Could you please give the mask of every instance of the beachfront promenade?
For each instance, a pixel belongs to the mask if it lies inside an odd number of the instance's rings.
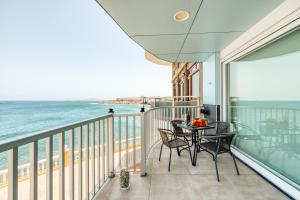
[[[122,168],[127,168],[124,166],[128,166],[128,169],[134,171],[139,171],[140,164],[141,158],[141,148],[139,139],[137,137],[137,141],[136,147],[132,146],[132,142],[133,141],[129,140],[128,145],[129,147],[127,152],[126,149],[126,142],[122,140],[121,148],[120,152],[116,147],[114,158],[114,165],[117,172]],[[29,194],[30,188],[30,175],[29,177],[30,168],[29,164],[24,164],[26,165],[19,166],[19,174],[18,196],[23,200],[29,200],[30,198]],[[95,157],[96,157],[94,161],[90,156],[89,161],[89,172],[95,169],[95,175],[100,176],[100,183],[95,178],[95,183],[96,187],[103,184],[104,178],[100,175],[108,176],[108,171],[107,166],[102,167],[98,168],[97,164],[98,160],[103,161],[103,159],[107,159],[107,155],[105,155],[105,152],[101,152],[99,157],[96,152]],[[38,176],[38,200],[46,199],[46,169],[45,160],[40,160],[38,167],[39,171]],[[53,199],[59,199],[59,155],[53,157]],[[70,157],[69,150],[65,150],[65,199],[68,200],[69,199],[70,183]],[[7,180],[7,169],[0,172],[1,179],[0,184],[0,197],[4,199],[8,199]],[[74,170],[74,196],[76,200],[78,196],[78,181],[79,161],[77,156],[78,152],[75,151]],[[86,181],[86,173],[84,173],[86,170],[86,160],[83,156],[82,165],[82,182]],[[89,173],[89,191],[92,192],[93,178],[91,177],[91,173]],[[86,189],[85,184],[82,184],[82,194],[86,194]],[[116,141],[115,145],[119,146],[118,142]],[[90,154],[93,149],[90,148]]]

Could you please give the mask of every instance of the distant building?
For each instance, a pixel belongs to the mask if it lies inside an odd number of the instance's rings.
[[[173,63],[172,66],[172,80],[173,96],[201,96],[202,91],[200,89],[200,79],[202,83],[202,64],[198,62],[188,62],[184,63]],[[187,101],[191,99],[187,98],[178,98],[178,100],[183,100]]]

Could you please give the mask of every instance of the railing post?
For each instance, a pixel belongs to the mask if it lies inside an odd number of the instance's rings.
[[[46,140],[46,200],[52,200],[53,198],[53,137],[51,134]]]
[[[59,200],[64,200],[65,198],[65,133],[63,130],[63,132],[59,134]]]
[[[38,178],[37,179],[38,174],[38,153],[37,151],[38,147],[38,143],[39,142],[35,141],[30,144],[30,200],[36,200],[38,199],[37,194],[38,196],[38,182],[37,184]]]
[[[146,144],[146,132],[145,127],[146,129],[145,113],[145,109],[143,108],[141,108],[141,139],[141,176],[147,176],[146,161],[146,151],[147,153]]]
[[[18,147],[14,147],[14,148],[8,151],[8,200],[17,200],[18,198]]]
[[[114,111],[111,107],[109,110],[109,113],[113,116],[109,117],[108,122],[109,123],[108,126],[109,127],[108,132],[109,130],[108,134],[109,138],[108,136],[109,150],[108,149],[109,157],[109,162],[108,160],[109,168],[109,178],[113,178],[115,176],[114,167]]]
[[[72,129],[70,130],[69,143],[69,153],[70,157],[69,166],[69,198],[70,200],[74,200],[74,129]]]

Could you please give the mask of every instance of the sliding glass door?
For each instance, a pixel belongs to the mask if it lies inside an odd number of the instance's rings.
[[[230,115],[230,119],[237,131],[233,146],[239,151],[300,190],[300,170],[298,169],[300,165],[300,31],[299,29],[236,61],[230,63],[229,68],[229,92],[230,104],[229,109]]]

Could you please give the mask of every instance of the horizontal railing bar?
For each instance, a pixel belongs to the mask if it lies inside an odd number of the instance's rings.
[[[18,137],[13,138],[0,143],[0,153],[6,151],[15,147],[21,146],[32,142],[35,141],[43,139],[52,135],[54,135],[58,134],[62,132],[65,132],[74,128],[77,128],[83,125],[94,122],[98,120],[106,119],[107,118],[112,117],[112,114],[108,114],[99,117],[86,120],[61,126],[51,129],[43,131],[35,132],[24,136]]]
[[[257,109],[264,109],[269,110],[267,109],[282,110],[296,111],[300,111],[300,109],[295,108],[291,108],[277,107],[272,107],[256,106],[229,106],[227,107],[236,108],[242,108]]]
[[[173,113],[177,113],[178,117],[182,117],[188,110],[193,115],[198,114],[203,106],[163,106],[150,109],[143,113],[126,113],[110,114],[95,118],[62,126],[49,130],[33,133],[24,137],[16,138],[6,142],[0,143],[0,153],[4,151],[9,150],[10,155],[9,159],[9,166],[13,166],[16,164],[14,160],[17,156],[18,147],[25,144],[31,144],[31,167],[38,164],[37,157],[37,145],[39,140],[46,139],[47,177],[47,199],[51,200],[53,191],[53,135],[59,135],[59,194],[61,200],[65,199],[65,154],[65,139],[68,134],[66,132],[70,131],[69,141],[70,145],[69,178],[70,185],[69,190],[69,195],[70,199],[74,199],[74,162],[77,158],[78,168],[77,176],[78,182],[77,195],[78,199],[88,199],[96,193],[110,176],[110,172],[117,170],[114,165],[114,161],[119,160],[119,167],[124,166],[128,169],[133,167],[132,171],[137,171],[136,163],[141,163],[142,166],[140,170],[143,173],[147,173],[145,168],[149,153],[160,140],[157,128],[161,127],[166,128],[170,127],[168,121],[175,117]],[[31,190],[32,197],[36,197],[37,171],[37,166],[35,166],[31,185],[35,190]],[[75,148],[74,144],[75,140],[75,131],[78,127],[78,151],[75,158]],[[16,176],[10,179],[9,185],[17,187]],[[114,132],[117,126],[119,133],[117,142],[114,139]],[[15,173],[11,176],[17,175],[17,169],[12,170],[9,167],[10,173]],[[126,139],[121,139],[122,130],[124,130]],[[14,199],[15,191],[10,191],[10,196]],[[117,147],[119,151],[118,158],[114,153]],[[114,126],[114,116],[118,121],[118,125]],[[129,128],[129,118],[131,123],[131,117],[133,129]],[[84,178],[82,172],[82,162],[84,161]],[[96,123],[99,123],[98,131],[96,131]],[[136,133],[140,128],[140,136]],[[125,125],[121,122],[125,119]],[[140,122],[137,131],[136,129],[139,122]],[[133,138],[130,137],[133,133]],[[97,166],[97,174],[96,171],[96,164]],[[91,139],[91,146],[89,145]],[[85,148],[84,152],[82,148]]]
[[[202,98],[199,96],[170,96],[168,97],[146,97],[149,99],[165,99],[180,98]]]
[[[147,113],[151,111],[165,108],[203,108],[203,106],[159,106],[161,107],[157,107],[146,110],[145,113]]]
[[[106,114],[108,115],[101,116],[99,117],[86,120],[65,125],[54,128],[47,130],[32,133],[28,135],[13,138],[0,143],[0,153],[8,150],[13,148],[14,147],[20,146],[39,140],[44,139],[50,136],[50,135],[54,135],[58,134],[62,132],[65,132],[72,129],[77,128],[88,123],[91,123],[100,120],[108,118],[112,116],[112,114]],[[116,117],[121,116],[140,116],[140,113],[127,113],[129,114],[122,113],[118,113],[120,114],[115,114]],[[173,106],[166,106],[164,107],[159,107],[150,109],[145,112],[162,108],[169,108]],[[196,107],[194,106],[175,106],[178,107],[186,107],[184,108],[192,107]],[[201,106],[197,106],[198,108],[203,107]]]
[[[115,117],[120,117],[125,116],[123,117],[128,116],[139,116],[142,114],[138,113],[117,113],[119,114],[114,114]]]

